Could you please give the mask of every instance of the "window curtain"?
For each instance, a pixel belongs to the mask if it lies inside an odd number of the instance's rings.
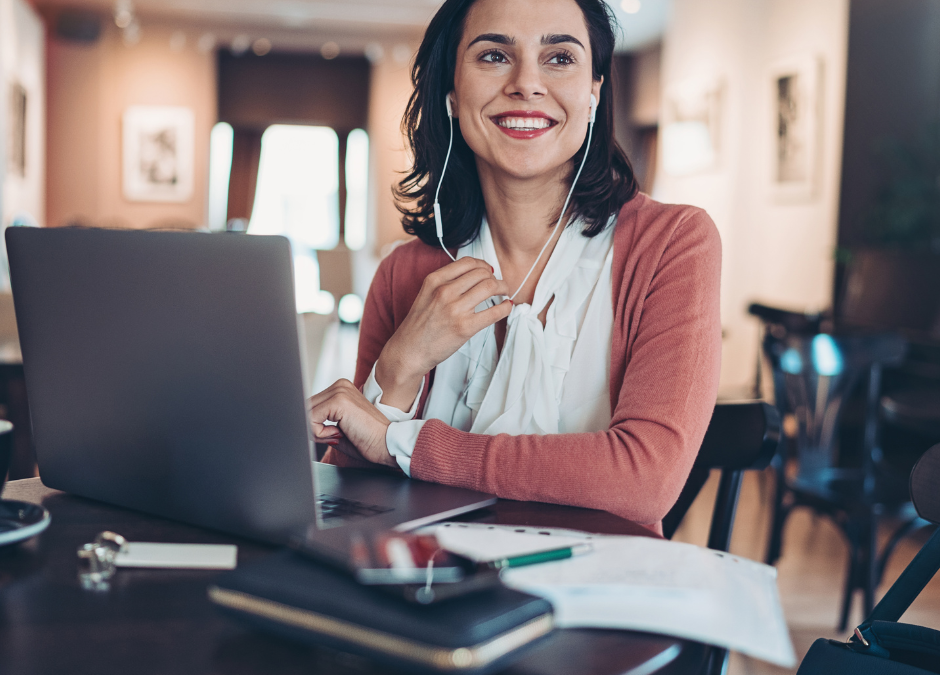
[[[230,176],[227,215],[227,221],[230,222],[234,219],[244,219],[246,223],[250,219],[256,192],[261,150],[262,129],[234,127],[233,132],[233,146],[231,172]]]

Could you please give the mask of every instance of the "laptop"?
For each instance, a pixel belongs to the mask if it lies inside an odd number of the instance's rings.
[[[371,529],[408,529],[494,504],[493,495],[418,481],[385,472],[339,468],[314,462],[305,407],[290,245],[286,238],[237,234],[111,230],[80,228],[8,228],[6,239],[37,462],[44,485],[80,496],[250,538],[282,544],[298,533],[336,530],[350,524]]]

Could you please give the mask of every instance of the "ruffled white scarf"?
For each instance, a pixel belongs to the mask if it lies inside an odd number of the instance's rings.
[[[458,429],[483,434],[548,434],[608,429],[610,418],[609,363],[613,318],[610,280],[614,218],[602,233],[592,238],[583,236],[580,222],[564,229],[538,282],[532,304],[516,304],[512,310],[502,351],[498,355],[492,326],[474,336],[453,355],[438,366],[424,417],[439,419]],[[457,257],[473,256],[492,265],[498,278],[502,276],[488,225],[484,218],[479,238],[459,250]],[[549,303],[544,329],[537,317]],[[477,312],[488,306],[483,302]]]

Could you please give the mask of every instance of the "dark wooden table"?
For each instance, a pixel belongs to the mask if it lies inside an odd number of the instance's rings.
[[[85,591],[78,583],[76,549],[107,528],[133,541],[237,543],[240,564],[271,553],[271,547],[53,491],[34,478],[7,483],[2,497],[43,504],[53,516],[48,531],[26,543],[0,548],[0,674],[81,675],[301,674],[375,675],[392,671],[372,661],[328,649],[295,644],[252,631],[221,615],[206,598],[206,586],[218,572],[175,570],[118,570],[108,591]],[[559,630],[504,672],[514,675],[618,675],[632,673],[675,675],[699,672],[708,650],[698,643],[625,631],[601,630]],[[564,527],[603,533],[654,536],[648,529],[603,512],[542,504],[503,501],[475,516],[477,521],[544,527]]]

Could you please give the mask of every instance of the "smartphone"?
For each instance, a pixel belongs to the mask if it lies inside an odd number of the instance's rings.
[[[342,565],[360,584],[373,586],[419,604],[427,604],[499,586],[499,572],[462,556],[444,550],[434,536],[388,531],[377,533],[355,533],[350,535],[349,556]],[[336,556],[327,556],[314,543],[300,543],[294,548],[320,561],[336,565]]]

